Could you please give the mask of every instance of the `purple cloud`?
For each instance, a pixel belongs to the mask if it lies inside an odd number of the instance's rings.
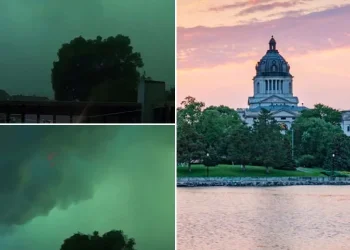
[[[251,14],[257,12],[263,12],[272,10],[276,8],[287,8],[296,6],[301,4],[305,4],[305,2],[311,1],[309,0],[292,0],[294,1],[282,2],[275,2],[268,4],[260,5],[256,5],[249,8],[243,10],[239,12],[236,16],[243,16],[249,14]]]
[[[338,47],[350,46],[350,31],[348,27],[340,24],[349,23],[350,4],[346,6],[313,13],[297,17],[287,17],[270,21],[245,25],[222,27],[200,27],[188,28],[178,27],[177,32],[178,60],[178,68],[185,68],[210,67],[231,62],[241,62],[252,59],[259,60],[268,48],[268,41],[273,34],[277,41],[277,49],[287,58],[293,55],[304,54],[311,51],[328,49]],[[330,37],[332,41],[331,45],[329,41]]]
[[[234,9],[238,9],[253,5],[262,4],[260,3],[265,3],[270,2],[275,0],[261,0],[258,2],[254,2],[246,1],[238,2],[233,4],[223,5],[216,7],[212,7],[207,10],[210,11],[214,11],[218,12],[223,11]]]

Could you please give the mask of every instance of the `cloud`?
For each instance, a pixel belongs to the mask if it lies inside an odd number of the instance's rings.
[[[245,1],[239,2],[232,4],[223,5],[215,7],[212,7],[207,10],[209,11],[213,11],[217,12],[229,10],[236,9],[238,9],[253,5],[270,2],[275,0],[261,0],[259,1]]]
[[[236,16],[242,16],[258,12],[264,12],[272,10],[278,8],[287,8],[296,6],[302,4],[306,4],[304,3],[311,0],[292,0],[294,1],[284,2],[276,2],[268,4],[252,6],[252,7],[245,9],[239,12]]]
[[[0,135],[3,145],[0,163],[0,233],[4,233],[3,229],[25,224],[38,216],[46,216],[53,208],[66,209],[71,205],[87,200],[93,197],[96,188],[108,178],[113,175],[117,184],[120,179],[128,179],[131,172],[139,172],[138,166],[147,166],[149,172],[155,171],[152,162],[157,161],[159,146],[173,152],[174,138],[172,128],[167,126],[162,127],[150,126],[111,126],[107,127],[99,126],[1,126]],[[153,154],[146,149],[156,150]],[[139,180],[135,180],[135,186]],[[130,166],[135,169],[130,170]]]
[[[211,67],[232,62],[242,62],[248,60],[259,60],[261,56],[239,57],[237,55],[251,51],[251,48],[259,48],[262,57],[266,48],[271,35],[275,35],[277,42],[277,47],[282,54],[287,57],[294,55],[309,53],[311,51],[328,49],[332,47],[327,39],[330,37],[336,42],[333,46],[338,47],[350,46],[350,37],[344,33],[344,27],[338,23],[348,23],[348,14],[350,11],[350,5],[342,7],[327,10],[296,17],[287,17],[266,22],[262,22],[248,25],[213,27],[201,27],[187,28],[179,27],[177,35],[177,48],[178,54],[186,50],[186,57],[178,58],[178,69],[186,69],[202,67]],[[188,51],[189,48],[196,48],[196,50]],[[294,47],[293,51],[287,49]]]

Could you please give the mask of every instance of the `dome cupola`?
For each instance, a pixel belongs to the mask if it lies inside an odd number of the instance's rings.
[[[273,36],[272,36],[269,42],[269,49],[272,50],[276,50],[276,42]]]
[[[276,48],[276,41],[273,36],[272,36],[269,42],[269,49],[259,62],[257,63],[256,68],[256,76],[291,76],[290,72],[289,74],[290,67],[287,61],[281,56]]]

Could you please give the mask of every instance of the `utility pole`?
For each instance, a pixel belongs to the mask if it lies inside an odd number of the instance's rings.
[[[332,157],[333,158],[332,165],[332,177],[334,177],[334,165],[335,155],[333,152]]]

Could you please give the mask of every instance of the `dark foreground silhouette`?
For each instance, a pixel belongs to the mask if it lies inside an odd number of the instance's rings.
[[[64,242],[60,249],[61,250],[121,250],[135,250],[136,241],[132,238],[129,239],[122,231],[118,230],[112,230],[100,236],[96,230],[92,235],[86,234],[78,233],[64,240]]]

